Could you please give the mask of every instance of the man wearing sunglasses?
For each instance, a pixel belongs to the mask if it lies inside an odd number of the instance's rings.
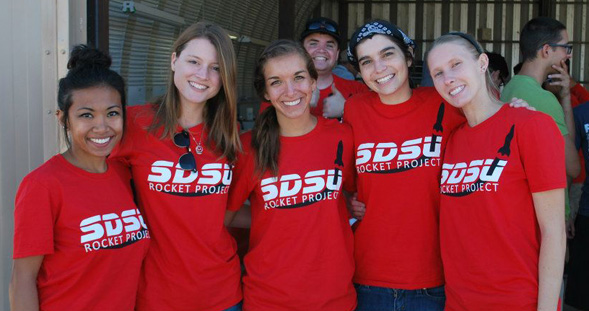
[[[321,116],[325,118],[340,118],[343,114],[345,100],[355,94],[366,92],[368,89],[364,84],[356,81],[344,79],[335,75],[332,71],[336,65],[339,56],[341,40],[338,24],[330,18],[320,17],[308,20],[302,33],[300,40],[306,50],[312,58],[316,69],[318,73],[317,85],[317,89],[313,96],[311,104],[311,113],[316,116]],[[260,112],[271,105],[267,102],[262,102]]]

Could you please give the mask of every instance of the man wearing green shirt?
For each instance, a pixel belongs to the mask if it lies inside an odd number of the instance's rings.
[[[520,50],[523,56],[523,64],[520,72],[511,79],[502,92],[501,100],[508,103],[513,96],[526,100],[532,107],[551,116],[558,126],[565,140],[566,173],[568,178],[573,179],[579,174],[581,169],[577,152],[574,141],[575,133],[574,122],[570,99],[570,91],[568,75],[565,70],[565,61],[571,57],[572,49],[565,26],[555,19],[544,17],[537,17],[527,22],[520,34]],[[552,85],[562,86],[557,98],[552,92],[542,89],[541,84],[547,80]],[[568,218],[568,194],[567,197],[567,214]]]

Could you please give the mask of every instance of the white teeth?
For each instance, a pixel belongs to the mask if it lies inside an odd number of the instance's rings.
[[[284,101],[286,102],[282,102],[287,106],[292,106],[296,105],[300,103],[301,99],[300,98],[299,99],[292,101],[288,102]]]
[[[196,82],[189,81],[189,83],[191,86],[201,90],[203,90],[207,88],[207,86],[195,83]]]
[[[313,59],[321,61],[326,61],[327,59],[327,58],[322,56],[318,56]]]
[[[98,144],[104,144],[108,142],[112,138],[108,137],[106,138],[99,139],[95,138],[91,138],[90,140],[95,143]]]
[[[450,95],[453,96],[457,94],[463,90],[464,88],[464,86],[460,86],[450,91]]]
[[[394,75],[390,74],[392,75],[388,75],[382,78],[376,80],[376,82],[380,84],[384,83],[388,81],[394,77]]]

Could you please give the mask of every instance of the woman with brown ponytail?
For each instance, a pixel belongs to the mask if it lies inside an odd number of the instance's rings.
[[[238,158],[229,197],[229,210],[236,210],[248,197],[251,204],[252,221],[249,253],[245,257],[246,274],[243,279],[244,302],[242,310],[335,311],[349,311],[355,309],[356,297],[352,281],[354,267],[353,258],[353,239],[342,189],[353,190],[353,161],[351,129],[346,125],[311,115],[309,105],[316,84],[317,74],[311,58],[299,44],[289,40],[278,40],[268,46],[259,58],[256,69],[254,85],[259,95],[273,104],[260,115],[252,131],[242,135],[242,144],[245,150]]]

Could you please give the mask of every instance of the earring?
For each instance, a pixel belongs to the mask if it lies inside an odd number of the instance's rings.
[[[487,68],[485,67],[481,67],[481,72],[485,72]]]

